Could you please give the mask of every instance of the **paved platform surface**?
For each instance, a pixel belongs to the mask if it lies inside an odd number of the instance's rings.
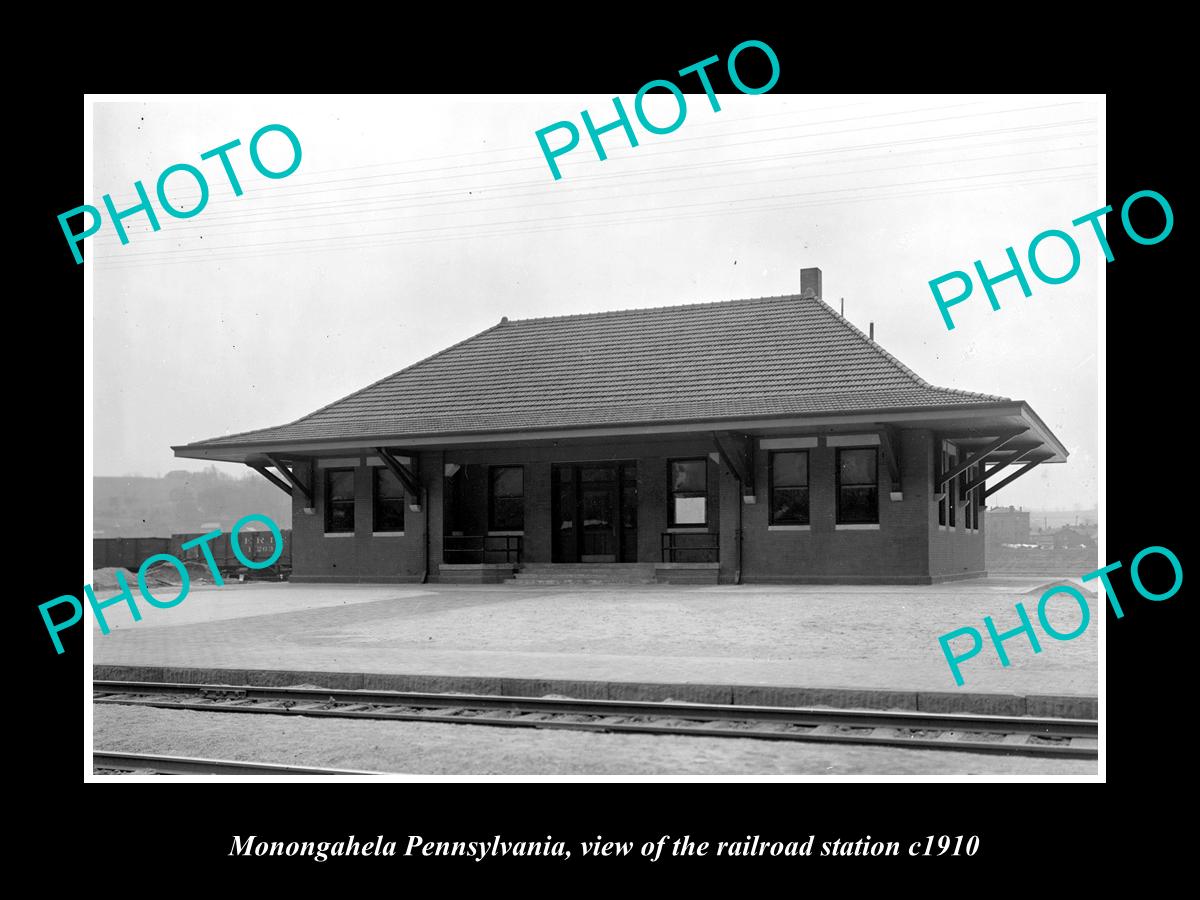
[[[142,603],[143,621],[134,623],[123,605],[107,609],[111,634],[93,633],[95,665],[354,673],[642,684],[689,684],[862,689],[905,692],[992,692],[1007,695],[1097,695],[1097,600],[1088,589],[1092,623],[1082,637],[1062,643],[1039,634],[1043,650],[1036,655],[1023,635],[1006,642],[1012,665],[1002,668],[990,647],[962,666],[966,684],[957,689],[938,644],[937,636],[966,625],[983,630],[982,617],[990,614],[1001,632],[1019,624],[1012,604],[1021,599],[1036,623],[1036,604],[1046,579],[1010,577],[928,586],[582,586],[554,587],[438,585],[401,586],[250,584],[196,587],[179,607],[158,610]],[[1051,605],[1050,622],[1061,632],[1073,631],[1081,613],[1068,597]]]

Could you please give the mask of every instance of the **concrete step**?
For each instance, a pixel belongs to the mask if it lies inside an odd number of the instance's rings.
[[[655,563],[571,563],[557,564],[535,563],[525,565],[506,583],[532,585],[612,584],[655,584]]]
[[[551,564],[539,563],[522,565],[519,571],[529,573],[552,573],[557,575],[564,574],[602,572],[600,573],[621,573],[644,572],[650,573],[654,571],[655,563],[590,563],[568,564]]]
[[[631,579],[597,578],[593,579],[576,577],[572,578],[527,578],[506,579],[503,583],[507,584],[531,586],[590,585],[618,585],[641,584],[656,584],[655,578],[645,578]]]
[[[627,578],[654,577],[654,569],[649,570],[638,570],[630,572],[619,572],[599,570],[593,571],[558,572],[540,570],[535,572],[520,571],[516,573],[516,577],[541,578],[597,578],[604,579],[613,578],[618,579]]]

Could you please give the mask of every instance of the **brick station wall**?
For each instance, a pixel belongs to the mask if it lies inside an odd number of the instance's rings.
[[[930,502],[932,435],[926,430],[906,429],[898,432],[897,451],[904,500],[892,502],[890,477],[881,449],[879,467],[879,530],[844,530],[836,528],[836,448],[827,446],[823,437],[819,446],[809,449],[810,531],[771,531],[769,525],[768,450],[758,449],[755,460],[756,503],[743,506],[744,552],[742,575],[744,582],[796,582],[805,580],[851,582],[922,580],[929,577],[928,509]]]
[[[356,502],[354,535],[345,537],[325,536],[323,470],[311,464],[300,473],[314,485],[316,514],[304,515],[302,497],[293,497],[293,579],[299,581],[419,581],[425,569],[425,523],[429,521],[429,578],[436,581],[443,558],[445,463],[456,463],[466,468],[466,512],[459,530],[478,535],[487,532],[487,466],[524,465],[525,517],[523,544],[525,563],[552,561],[552,464],[636,460],[638,487],[638,562],[660,562],[662,534],[668,522],[668,460],[699,456],[708,459],[708,531],[720,534],[720,580],[728,584],[737,578],[739,511],[742,534],[741,578],[747,582],[918,582],[984,572],[984,522],[977,533],[966,533],[960,512],[955,531],[939,531],[933,492],[933,434],[926,429],[901,429],[896,440],[904,500],[890,500],[890,475],[881,454],[879,469],[879,530],[844,530],[835,528],[835,449],[823,440],[809,450],[810,530],[773,532],[769,527],[768,451],[759,448],[755,454],[756,503],[744,505],[739,482],[723,463],[712,460],[713,443],[703,438],[601,443],[555,447],[429,451],[415,456],[419,476],[426,489],[427,511],[406,510],[404,536],[379,536],[372,534],[371,467],[361,463],[355,468]]]
[[[304,514],[305,501],[297,491],[293,496],[293,582],[415,582],[420,580],[424,571],[425,511],[415,512],[405,507],[404,535],[373,535],[372,472],[375,467],[365,465],[361,456],[355,470],[355,532],[346,536],[326,536],[324,529],[325,516],[324,471],[314,463],[300,467],[303,479],[313,488],[315,514]],[[438,454],[424,453],[413,459],[419,475],[424,482],[432,470],[440,473]]]

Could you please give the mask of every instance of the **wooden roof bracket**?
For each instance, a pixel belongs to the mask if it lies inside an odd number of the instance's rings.
[[[293,492],[292,486],[282,480],[272,473],[262,464],[246,462],[246,465],[253,469],[273,484],[291,496]]]
[[[895,501],[903,501],[903,495],[899,462],[895,449],[898,442],[897,433],[893,427],[885,425],[879,429],[880,444],[883,457],[888,469],[890,484],[890,500]]]
[[[979,487],[985,484],[986,480],[1005,468],[1027,458],[1041,446],[1040,444],[1016,453],[1009,458],[998,462],[989,470],[981,466],[980,475],[972,481],[967,484],[964,490],[964,495],[969,495]]]
[[[935,493],[940,493],[951,480],[974,465],[985,462],[989,456],[1019,436],[1030,430],[1027,426],[1005,432],[997,437],[994,441],[982,448],[973,455],[965,459],[938,476],[935,485]]]
[[[721,458],[738,479],[742,487],[743,499],[748,503],[753,503],[756,495],[754,479],[754,443],[750,435],[731,432],[711,432]]]
[[[315,506],[312,492],[294,470],[275,456],[268,454],[264,454],[269,461],[290,484],[294,489],[299,491],[306,501],[305,506],[309,508]]]
[[[420,511],[422,506],[422,490],[419,479],[411,469],[399,461],[387,448],[376,446],[375,450],[385,465],[400,481],[410,497],[410,508],[414,511]]]
[[[986,489],[984,495],[985,499],[1021,476],[1052,457],[1052,453],[1047,452],[1035,459],[1031,457],[1022,467],[991,487]]]

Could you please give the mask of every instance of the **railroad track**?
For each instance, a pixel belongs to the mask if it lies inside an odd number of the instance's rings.
[[[106,773],[129,772],[144,772],[152,774],[183,775],[378,775],[385,773],[356,770],[348,770],[225,760],[104,751],[94,751],[93,756],[93,769]]]
[[[149,682],[93,681],[93,702],[201,711],[358,719],[412,721],[667,735],[681,735],[888,746],[1016,755],[1090,759],[1098,758],[1096,720],[888,711],[862,711],[833,709],[452,694],[207,685]]]

